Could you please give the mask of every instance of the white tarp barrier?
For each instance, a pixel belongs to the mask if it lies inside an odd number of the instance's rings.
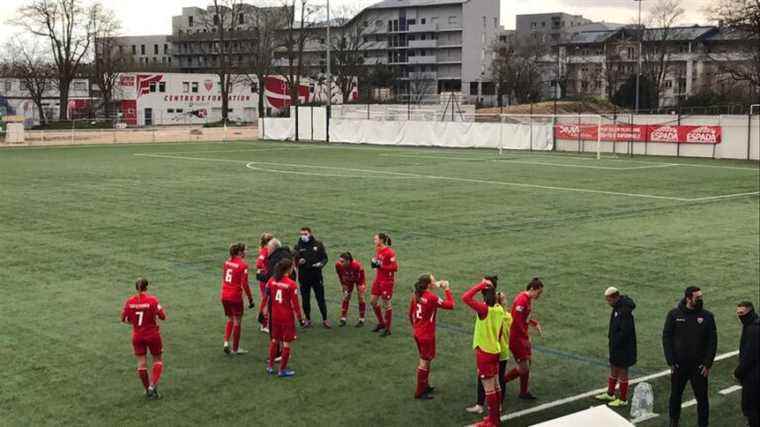
[[[533,425],[532,427],[633,427],[634,425],[605,405],[600,405],[595,407],[549,421]]]

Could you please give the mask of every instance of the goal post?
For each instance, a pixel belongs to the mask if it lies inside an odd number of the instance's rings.
[[[509,125],[525,126],[528,130],[529,150],[533,151],[537,128],[550,128],[552,143],[552,151],[556,151],[558,140],[570,141],[574,138],[577,142],[578,151],[583,152],[585,143],[591,141],[594,145],[597,160],[601,158],[602,131],[605,121],[604,116],[599,114],[512,114],[506,113],[499,115],[499,123],[505,128]],[[507,131],[500,131],[499,155],[506,149],[513,149],[507,142],[511,132]],[[524,132],[520,132],[517,137],[521,136]]]

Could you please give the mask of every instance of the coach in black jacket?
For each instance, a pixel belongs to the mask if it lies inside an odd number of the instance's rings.
[[[328,260],[327,254],[323,244],[315,238],[309,227],[302,227],[299,232],[300,236],[299,240],[294,248],[295,252],[295,260],[298,267],[298,279],[299,281],[306,326],[311,326],[311,320],[310,315],[311,311],[310,300],[311,289],[313,289],[322,318],[324,328],[331,328],[327,318],[327,313],[324,294],[324,288],[322,271]]]
[[[760,319],[756,313],[751,302],[741,302],[737,307],[737,315],[743,325],[740,344],[739,365],[734,371],[734,375],[740,382],[742,386],[742,411],[746,417],[750,427],[760,427]]]
[[[699,287],[688,287],[683,298],[676,307],[668,313],[662,335],[663,348],[666,361],[671,368],[671,392],[669,404],[670,423],[671,427],[678,426],[682,401],[682,397],[686,382],[690,382],[697,402],[698,422],[699,427],[709,426],[708,375],[716,354],[717,346],[717,332],[713,313],[703,309],[703,296]]]

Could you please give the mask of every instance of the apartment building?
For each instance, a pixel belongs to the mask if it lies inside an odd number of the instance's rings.
[[[127,36],[114,38],[113,43],[103,43],[115,50],[120,57],[125,59],[130,68],[137,69],[161,69],[170,70],[175,68],[176,62],[174,58],[174,47],[168,35],[147,35],[145,36]]]
[[[533,35],[540,35],[546,42],[559,42],[565,34],[576,32],[576,29],[594,23],[581,15],[573,15],[560,12],[555,13],[533,14],[524,14],[516,16],[516,34],[520,37],[530,34]]]

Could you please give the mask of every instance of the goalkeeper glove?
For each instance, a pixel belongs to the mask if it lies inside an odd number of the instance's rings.
[[[249,302],[248,308],[251,309],[255,308],[254,307],[254,303],[253,300],[249,300],[248,302]]]
[[[371,261],[371,266],[374,270],[375,269],[380,267],[380,262],[376,259],[373,258]]]

